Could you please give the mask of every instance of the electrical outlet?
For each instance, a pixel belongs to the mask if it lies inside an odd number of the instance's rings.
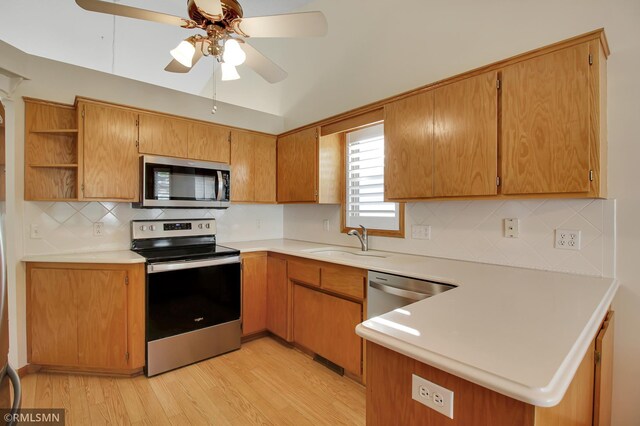
[[[330,221],[328,219],[324,219],[323,222],[323,227],[324,231],[329,231],[330,229]]]
[[[519,238],[519,219],[515,218],[505,218],[504,221],[504,236],[507,238]]]
[[[427,225],[412,225],[412,239],[417,239],[430,240],[431,235],[431,226]]]
[[[555,248],[567,250],[581,250],[581,230],[557,229],[555,231]]]
[[[454,399],[454,393],[450,390],[429,381],[414,374],[412,376],[412,398],[417,401],[426,406],[452,419],[454,415],[453,407]]]
[[[39,226],[36,224],[31,224],[30,227],[30,238],[33,239],[41,239],[42,237],[39,230]]]
[[[95,222],[93,225],[93,236],[96,237],[102,237],[104,234],[104,222]]]

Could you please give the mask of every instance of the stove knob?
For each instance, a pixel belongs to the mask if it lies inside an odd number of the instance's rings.
[[[205,227],[208,229],[210,229],[210,224],[208,223],[206,223]]]
[[[156,230],[156,226],[154,225],[150,225],[149,228],[150,231],[154,231]]]
[[[198,228],[201,229],[203,229],[203,224],[198,224]]]
[[[138,228],[142,231],[146,231],[147,227],[144,225],[142,225]]]

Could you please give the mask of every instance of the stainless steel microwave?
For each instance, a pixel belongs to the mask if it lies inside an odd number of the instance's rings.
[[[134,207],[151,208],[204,208],[217,209],[230,207],[230,168],[229,164],[145,155],[141,158],[141,180],[140,203],[134,203]]]

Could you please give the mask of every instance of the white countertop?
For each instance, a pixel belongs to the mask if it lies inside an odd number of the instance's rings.
[[[614,279],[593,277],[393,253],[387,258],[341,259],[304,251],[329,247],[325,245],[291,240],[264,240],[221,244],[245,251],[271,251],[395,274],[456,284],[458,288],[421,301],[362,323],[356,327],[357,334],[366,339],[500,393],[537,406],[553,406],[561,401],[597,331],[617,290],[618,284]]]
[[[38,255],[29,255],[22,258],[22,262],[42,262],[65,263],[94,263],[117,264],[122,264],[145,263],[145,258],[129,250],[118,250],[116,251],[92,252],[73,253]]]
[[[342,258],[313,253],[317,249],[345,248],[301,241],[277,239],[255,241],[219,243],[244,252],[269,251],[389,273],[455,284],[458,288],[421,301],[362,323],[356,327],[357,334],[366,339],[500,393],[537,406],[554,406],[561,400],[598,329],[617,290],[618,284],[614,279],[575,275],[395,253],[388,253],[388,258],[358,257]],[[107,252],[26,256],[21,260],[28,262],[110,263],[144,263],[144,258],[128,250]]]

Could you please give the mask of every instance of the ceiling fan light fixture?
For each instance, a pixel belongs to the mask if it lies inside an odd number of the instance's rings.
[[[239,75],[235,66],[225,62],[221,62],[221,80],[224,81],[229,81],[236,80],[240,79],[240,75]]]
[[[180,42],[180,43],[177,47],[170,51],[171,54],[175,60],[176,60],[186,67],[191,67],[193,59],[195,52],[195,37],[190,37]]]
[[[225,41],[224,49],[223,58],[224,63],[234,66],[238,66],[244,63],[246,59],[246,54],[241,47],[239,42],[234,39],[229,39]]]

